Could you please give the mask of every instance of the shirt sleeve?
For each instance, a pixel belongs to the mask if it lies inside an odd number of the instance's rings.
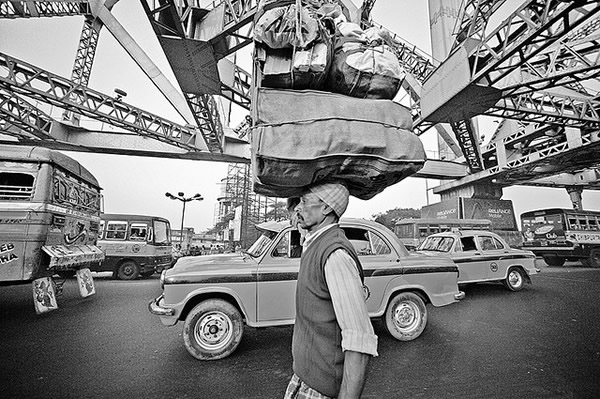
[[[337,320],[342,332],[342,351],[350,350],[378,357],[377,348],[377,338],[375,334],[369,317],[361,281],[357,268],[353,259],[346,250],[338,249],[330,254],[325,264],[325,277],[330,293]]]

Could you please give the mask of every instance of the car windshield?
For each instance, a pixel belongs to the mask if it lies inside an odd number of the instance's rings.
[[[454,242],[454,237],[429,237],[419,246],[418,250],[428,251],[449,252],[451,249]]]
[[[266,230],[262,235],[258,237],[258,238],[246,252],[249,255],[253,257],[258,257],[262,255],[266,250],[272,242],[277,233],[271,232]]]

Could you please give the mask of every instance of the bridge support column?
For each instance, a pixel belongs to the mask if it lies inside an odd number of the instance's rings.
[[[572,202],[573,209],[579,210],[583,210],[582,200],[582,196],[583,188],[579,186],[572,186],[566,188],[568,194],[569,194],[571,202]]]

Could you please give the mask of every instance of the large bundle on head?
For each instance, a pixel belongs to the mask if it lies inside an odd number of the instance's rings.
[[[342,95],[308,90],[304,91],[282,90],[260,88],[257,93],[253,116],[255,124],[252,129],[252,160],[255,192],[274,197],[298,196],[305,185],[321,181],[334,180],[345,182],[351,195],[363,199],[371,198],[389,186],[398,182],[420,170],[425,162],[425,154],[421,141],[411,130],[412,120],[408,109],[390,100],[358,99]]]

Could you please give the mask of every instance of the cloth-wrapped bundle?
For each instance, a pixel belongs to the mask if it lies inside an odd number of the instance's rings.
[[[292,4],[271,8],[266,10],[262,10],[261,14],[256,20],[254,26],[254,41],[265,44],[268,48],[275,49],[298,47],[303,48],[310,45],[319,37],[319,21],[309,7],[302,6],[301,1],[297,1]]]
[[[338,93],[360,98],[393,99],[398,92],[406,73],[401,66],[397,57],[391,47],[387,45],[382,32],[377,28],[370,28],[364,31],[355,23],[342,22],[337,25],[337,31],[335,39],[333,60],[327,80],[327,90]]]
[[[251,136],[254,189],[256,193],[274,197],[289,197],[299,195],[303,187],[311,183],[332,180],[344,180],[352,196],[368,200],[385,189],[420,170],[426,161],[422,142],[411,130],[412,120],[408,109],[390,100],[358,99],[342,95],[310,90],[300,91],[259,88],[253,110],[254,125]]]
[[[296,0],[291,4],[270,8],[283,3],[260,4],[254,28],[255,51],[254,56],[255,63],[260,79],[260,86],[273,88],[306,89],[323,89],[333,57],[333,36],[335,31],[333,17],[342,14],[339,6],[315,0],[311,2]]]

